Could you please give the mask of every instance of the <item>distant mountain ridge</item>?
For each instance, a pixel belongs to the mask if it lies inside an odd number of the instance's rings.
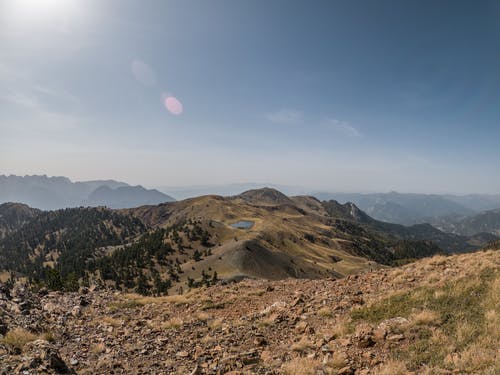
[[[369,215],[376,219],[388,222],[406,225],[410,225],[428,222],[428,218],[437,217],[448,215],[459,215],[466,216],[475,213],[475,211],[460,204],[441,195],[419,194],[405,194],[394,192],[388,193],[361,194],[357,193],[321,193],[315,194],[319,199],[324,200],[334,199],[340,202],[352,202]]]
[[[114,189],[108,186],[104,185],[99,187],[90,194],[86,203],[90,206],[107,206],[111,208],[125,208],[136,207],[144,205],[154,205],[170,201],[173,201],[173,198],[154,189],[147,190],[141,186],[120,186]]]
[[[433,225],[441,230],[462,235],[470,236],[482,233],[487,233],[500,236],[500,209],[488,210],[475,215],[464,217],[455,217],[439,218],[432,223]]]
[[[382,221],[406,225],[412,225],[416,224],[454,221],[475,215],[483,211],[500,208],[500,195],[491,195],[473,194],[461,196],[455,195],[417,194],[391,192],[387,193],[329,193],[319,192],[314,194],[319,200],[328,200],[333,199],[343,203],[352,202],[372,217]]]
[[[0,175],[0,203],[9,202],[17,202],[26,204],[31,207],[46,210],[83,206],[97,206],[102,205],[114,208],[127,208],[150,204],[157,204],[175,200],[171,197],[154,189],[146,189],[141,186],[131,186],[123,182],[111,180],[100,180],[77,182],[72,182],[68,177],[51,177],[44,175],[22,176],[8,175]]]
[[[454,221],[486,211],[500,208],[500,194],[473,194],[463,195],[441,194],[423,194],[391,192],[387,193],[334,193],[311,190],[303,187],[265,184],[271,188],[279,190],[288,196],[297,196],[308,195],[316,197],[321,201],[336,200],[342,203],[352,202],[362,210],[377,220],[406,225],[429,223],[433,224],[437,221],[450,220]],[[182,199],[204,195],[237,196],[242,191],[258,190],[265,185],[256,183],[243,183],[239,184],[173,187],[163,186],[160,190],[178,199]]]

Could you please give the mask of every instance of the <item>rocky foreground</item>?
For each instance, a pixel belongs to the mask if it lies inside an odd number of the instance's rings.
[[[500,368],[500,317],[498,291],[500,287],[500,254],[497,250],[447,257],[433,257],[399,268],[379,270],[342,279],[265,281],[252,280],[191,291],[184,295],[153,298],[119,293],[109,290],[84,290],[79,293],[32,291],[18,284],[10,290],[4,284],[0,292],[0,374],[76,373],[81,374],[323,374],[497,374]]]

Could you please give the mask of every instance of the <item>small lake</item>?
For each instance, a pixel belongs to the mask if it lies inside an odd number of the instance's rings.
[[[240,221],[230,224],[231,227],[239,229],[249,229],[253,227],[254,223],[253,221]]]

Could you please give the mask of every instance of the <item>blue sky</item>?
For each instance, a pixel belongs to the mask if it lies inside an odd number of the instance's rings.
[[[475,192],[500,193],[500,149],[500,3],[496,1],[184,1],[0,0],[0,173],[64,175],[76,180],[112,178],[146,186],[217,184],[248,182],[283,184],[330,191]],[[165,107],[165,98],[174,103],[174,114]]]

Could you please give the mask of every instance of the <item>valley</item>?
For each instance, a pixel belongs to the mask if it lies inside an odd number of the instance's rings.
[[[0,258],[4,275],[9,274],[15,279],[27,280],[32,284],[58,290],[75,290],[82,286],[100,285],[147,295],[182,294],[193,287],[233,281],[249,278],[275,280],[290,278],[315,279],[331,277],[338,278],[368,270],[403,264],[428,256],[472,251],[493,242],[497,237],[469,237],[445,233],[429,225],[405,226],[376,221],[351,203],[341,204],[333,200],[321,202],[312,196],[289,197],[274,189],[262,188],[229,197],[210,195],[157,205],[115,210],[104,207],[72,208],[53,211],[41,211],[18,204],[0,205],[1,218],[14,217],[0,229],[4,235],[0,242]]]

